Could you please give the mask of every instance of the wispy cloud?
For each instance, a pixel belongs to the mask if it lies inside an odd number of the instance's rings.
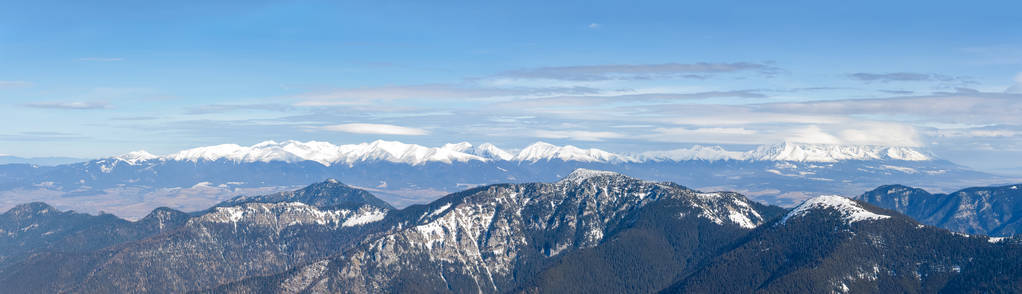
[[[58,109],[83,110],[104,109],[110,108],[110,104],[106,102],[88,102],[77,101],[73,102],[38,102],[25,104],[25,106],[35,108]]]
[[[342,106],[367,105],[396,100],[413,99],[456,100],[478,99],[496,97],[526,96],[564,95],[596,93],[600,90],[584,87],[482,87],[442,84],[432,84],[428,85],[390,86],[341,89],[318,93],[310,93],[301,95],[295,98],[301,100],[294,105],[311,107],[322,106]]]
[[[222,113],[236,111],[252,110],[269,111],[287,111],[292,109],[293,107],[289,105],[269,103],[265,103],[261,104],[214,104],[204,105],[186,108],[185,113],[188,114],[203,114]]]
[[[1022,72],[1019,72],[1014,78],[1014,80],[1015,84],[1006,89],[1005,92],[1008,93],[1022,94]]]
[[[939,122],[950,121],[960,123],[976,123],[980,124],[995,123],[1022,123],[1022,118],[1018,114],[1022,109],[1022,95],[1014,94],[973,92],[974,93],[940,93],[940,95],[846,100],[816,101],[792,103],[772,103],[752,106],[761,111],[784,113],[796,113],[820,115],[849,115],[894,116],[904,118],[913,118]]]
[[[0,80],[0,88],[6,88],[25,87],[32,86],[32,83],[24,81],[16,81],[4,80]]]
[[[715,98],[743,98],[752,99],[767,98],[768,96],[757,92],[753,90],[735,90],[731,91],[711,91],[684,93],[654,93],[611,95],[562,96],[546,97],[526,99],[520,99],[499,103],[499,106],[541,108],[546,107],[579,106],[583,107],[590,106],[594,107],[599,106],[611,106],[616,103],[657,102],[661,103],[665,102],[683,100],[695,100]]]
[[[533,137],[552,139],[568,139],[580,141],[602,141],[606,139],[614,139],[627,137],[627,135],[615,132],[599,131],[571,130],[536,130],[532,132]]]
[[[347,124],[339,124],[320,127],[320,129],[330,131],[343,132],[361,134],[396,135],[407,135],[411,136],[428,135],[430,131],[423,129],[399,126],[395,125],[383,124],[359,123],[349,123]]]
[[[160,117],[154,116],[124,116],[120,117],[114,117],[109,120],[118,121],[140,121],[155,120],[160,119]]]
[[[576,66],[544,67],[509,71],[498,74],[499,77],[529,79],[540,79],[582,81],[592,81],[620,79],[625,80],[664,78],[706,78],[706,74],[715,74],[741,72],[755,72],[773,74],[781,70],[770,64],[745,62],[721,63],[701,62],[698,63],[624,64],[592,65]]]
[[[906,72],[882,73],[872,73],[860,72],[848,74],[849,77],[855,80],[866,82],[879,82],[883,83],[892,82],[920,82],[924,81],[956,83],[963,84],[971,84],[976,83],[967,77],[954,76],[939,74]]]
[[[22,132],[14,134],[0,134],[0,141],[62,141],[88,139],[88,137],[76,134],[60,132],[40,131],[33,131],[31,132]]]
[[[603,26],[602,25],[598,23],[590,23],[587,27],[590,29],[598,29]]]
[[[113,62],[122,61],[126,60],[124,58],[116,57],[86,57],[82,58],[78,58],[77,60],[79,61],[94,62]]]

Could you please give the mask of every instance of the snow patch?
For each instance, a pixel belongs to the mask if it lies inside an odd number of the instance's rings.
[[[374,208],[370,209],[365,209],[368,207],[364,207],[361,209],[352,216],[346,219],[341,225],[343,227],[348,227],[359,226],[383,220],[387,214],[386,211]]]
[[[452,203],[448,203],[444,205],[429,213],[426,217],[431,217],[436,216],[444,212],[452,206]]]

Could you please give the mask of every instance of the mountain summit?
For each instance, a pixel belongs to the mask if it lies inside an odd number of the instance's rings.
[[[335,179],[327,179],[324,182],[313,184],[299,190],[282,192],[274,194],[254,196],[238,196],[217,205],[215,206],[233,206],[245,203],[252,203],[256,202],[263,203],[298,202],[316,207],[323,208],[338,206],[344,206],[357,207],[363,205],[370,205],[378,208],[390,210],[395,209],[391,205],[368,192],[364,190],[350,187]]]

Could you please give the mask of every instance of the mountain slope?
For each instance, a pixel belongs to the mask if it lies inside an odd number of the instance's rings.
[[[376,229],[389,211],[389,206],[379,206],[380,200],[363,191],[356,191],[331,179],[295,192],[240,199],[233,204],[218,206],[190,218],[177,229],[141,240],[128,242],[87,252],[43,252],[0,271],[0,284],[15,286],[27,293],[72,292],[108,293],[121,292],[179,292],[207,288],[249,276],[271,274],[332,255],[348,247]],[[316,204],[330,204],[330,207],[317,207]]]
[[[906,216],[858,202],[833,196],[822,196],[807,201],[780,220],[760,227],[729,251],[716,258],[666,291],[666,293],[699,293],[714,292],[737,293],[789,293],[793,292],[816,293],[896,293],[933,293],[954,289],[967,289],[971,292],[1018,292],[1022,283],[1021,260],[1005,261],[1004,256],[1017,256],[1022,247],[1004,242],[992,243],[987,237],[966,237],[941,229],[920,225]],[[995,279],[968,279],[991,273],[1006,274]],[[993,267],[993,263],[1009,267],[1008,269]]]
[[[63,212],[44,203],[36,202],[16,206],[0,216],[0,268],[16,262],[31,254],[50,251],[70,253],[85,252],[124,242],[136,240],[174,229],[184,224],[187,217],[185,213],[167,208],[159,208],[141,220],[134,222],[127,221],[108,214],[96,216],[69,211]]]
[[[542,287],[542,280],[532,284],[533,277],[559,260],[579,250],[599,248],[607,240],[617,240],[620,232],[624,239],[635,240],[628,235],[639,231],[628,229],[649,226],[651,222],[680,224],[676,231],[679,235],[704,233],[715,237],[702,240],[689,237],[675,248],[670,244],[649,244],[650,248],[679,252],[668,264],[677,265],[677,274],[686,267],[688,260],[703,258],[702,252],[711,252],[765,221],[764,216],[776,211],[755,204],[735,193],[701,193],[674,184],[647,182],[608,172],[579,169],[559,182],[548,184],[503,184],[472,189],[445,197],[427,206],[413,206],[394,215],[401,218],[395,227],[338,256],[277,275],[252,279],[223,286],[213,292],[405,292],[410,291],[433,292],[503,292],[518,288],[527,289]],[[636,286],[659,288],[675,278],[672,273],[663,278],[637,282]],[[565,268],[560,272],[572,272],[573,276],[586,279],[578,270]],[[632,262],[633,267],[647,266]]]
[[[994,187],[978,187],[965,189],[948,194],[932,194],[924,190],[900,185],[885,185],[860,195],[856,199],[903,213],[925,224],[932,225],[967,234],[981,234],[993,236],[1012,236],[1022,232],[1022,192],[1017,185]]]
[[[215,205],[218,207],[229,206],[234,206],[246,203],[252,203],[259,202],[264,203],[297,202],[321,208],[337,206],[353,206],[370,205],[381,209],[390,210],[394,209],[391,205],[368,192],[364,190],[350,187],[334,179],[328,179],[326,181],[308,186],[299,190],[282,192],[273,194],[256,196],[238,196]]]

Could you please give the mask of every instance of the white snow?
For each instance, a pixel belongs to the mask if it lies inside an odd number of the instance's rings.
[[[313,224],[320,225],[349,227],[362,225],[382,220],[387,214],[386,210],[368,206],[364,206],[355,211],[346,209],[330,210],[322,210],[317,207],[298,202],[283,202],[279,203],[248,203],[236,206],[224,207],[217,207],[211,212],[190,221],[200,223],[204,222],[236,224],[241,223],[277,227],[278,230],[288,226]]]
[[[492,144],[488,143],[484,143],[474,149],[472,153],[478,156],[486,158],[490,158],[508,161],[512,160],[515,156],[510,153],[505,151]]]
[[[372,208],[374,209],[361,209],[352,216],[345,220],[342,224],[343,227],[350,227],[363,225],[383,220],[386,215],[386,211],[378,209]]]
[[[619,173],[608,171],[596,170],[581,168],[575,170],[567,176],[558,182],[561,183],[572,183],[577,185],[586,180],[594,177],[605,176],[613,176],[620,175]]]
[[[708,147],[699,145],[686,149],[677,149],[665,151],[651,151],[641,153],[636,157],[643,161],[677,161],[700,160],[712,161],[731,160],[744,160],[746,157],[746,153],[737,151],[728,151],[719,146]]]
[[[716,192],[712,193],[697,193],[691,199],[690,205],[702,210],[696,216],[710,221],[720,225],[725,225],[725,220],[744,228],[751,229],[756,227],[763,222],[762,216],[752,208],[746,200],[734,197],[730,197],[722,193]],[[683,213],[680,217],[684,217]]]
[[[1008,238],[1006,237],[989,237],[988,240],[989,243],[998,243]]]
[[[125,162],[131,165],[135,165],[141,162],[156,159],[160,158],[159,157],[148,152],[143,150],[131,152],[114,157],[113,159]]]
[[[612,153],[598,149],[583,149],[570,145],[562,146],[558,146],[543,142],[537,142],[519,151],[513,160],[529,162],[546,161],[557,159],[565,161],[592,162],[634,162],[638,160],[627,156]]]
[[[471,149],[471,144],[466,143],[450,144],[437,148],[391,141],[378,140],[370,143],[335,145],[326,142],[308,141],[310,142],[288,141],[283,142],[267,141],[248,147],[232,144],[227,144],[189,149],[165,156],[170,159],[182,161],[217,160],[227,160],[239,162],[260,162],[281,161],[288,162],[315,161],[327,166],[335,164],[349,164],[368,161],[385,161],[418,165],[430,162],[439,162],[446,163],[491,160],[487,158],[463,152]]]
[[[785,143],[777,145],[765,145],[746,153],[745,158],[751,160],[787,161],[806,162],[833,162],[845,160],[890,160],[921,161],[930,160],[930,158],[917,150],[907,147],[871,146],[861,146],[814,144]]]
[[[809,199],[805,201],[790,212],[781,220],[781,224],[794,217],[804,216],[813,210],[820,209],[831,209],[839,211],[846,222],[851,223],[868,220],[874,220],[891,218],[890,216],[873,213],[861,207],[854,201],[844,197],[833,195],[827,196],[820,196]]]
[[[731,210],[728,215],[728,219],[741,227],[750,229],[754,228],[758,225],[751,220],[748,216],[738,211]]]
[[[448,203],[444,205],[433,211],[426,216],[428,217],[432,217],[440,214],[444,212],[452,206],[452,203]]]
[[[728,160],[777,161],[808,162],[835,162],[845,160],[891,160],[920,161],[931,160],[928,156],[914,149],[907,147],[869,146],[818,144],[785,143],[781,144],[760,146],[753,150],[743,152],[726,150],[719,146],[708,147],[697,145],[687,149],[678,149],[666,151],[654,151],[641,153],[636,157],[642,161],[666,161],[705,160],[709,161]]]
[[[843,160],[895,160],[914,161],[931,160],[928,156],[914,149],[907,147],[828,145],[788,143],[762,146],[750,151],[730,151],[718,146],[702,146],[664,151],[651,151],[631,155],[613,153],[595,148],[585,149],[570,145],[559,146],[543,142],[534,143],[513,154],[489,143],[474,146],[468,142],[452,143],[437,147],[430,147],[393,141],[379,140],[367,143],[336,145],[326,142],[313,141],[303,142],[291,140],[282,142],[266,141],[250,146],[227,144],[200,147],[184,150],[164,156],[157,156],[144,151],[136,151],[111,158],[134,165],[152,160],[199,161],[210,161],[223,160],[246,163],[279,161],[288,162],[314,161],[324,165],[351,165],[362,162],[381,161],[419,165],[431,162],[444,163],[479,161],[507,161],[530,162],[557,160],[583,162],[615,163],[629,162],[706,160],[710,161],[729,160],[812,162],[835,162]]]

